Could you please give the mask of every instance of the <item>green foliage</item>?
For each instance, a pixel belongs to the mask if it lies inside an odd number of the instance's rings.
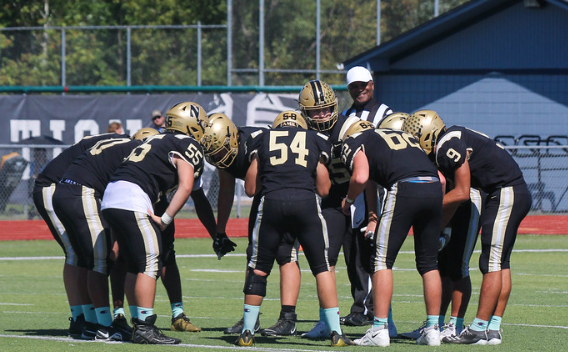
[[[227,5],[225,0],[134,0],[20,1],[10,0],[2,5],[0,13],[0,27],[96,26],[183,25],[218,25],[227,23]],[[131,85],[197,85],[197,29],[135,29],[131,30]],[[316,28],[316,2],[299,0],[264,0],[264,67],[268,70],[315,70],[317,63]],[[67,29],[65,47],[66,85],[127,85],[127,34],[125,29]],[[59,30],[0,32],[0,85],[61,85],[61,34]],[[338,64],[376,46],[376,1],[354,0],[344,1],[321,1],[320,50],[320,70],[337,71]],[[233,85],[253,85],[258,83],[259,51],[259,1],[233,0],[232,21],[232,68],[254,70],[250,72],[233,72],[232,77]],[[406,0],[382,0],[381,5],[381,42],[385,42],[431,19],[434,13],[434,1]],[[202,85],[226,85],[227,31],[222,28],[202,30]],[[312,73],[294,72],[265,72],[265,85],[298,85],[307,80],[315,78]],[[440,13],[447,11],[467,0],[440,0]],[[332,84],[344,84],[343,74],[326,74],[325,80]]]

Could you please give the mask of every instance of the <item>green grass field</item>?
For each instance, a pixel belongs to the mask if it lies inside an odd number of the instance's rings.
[[[232,345],[237,336],[223,335],[224,328],[233,324],[242,316],[244,270],[246,239],[237,238],[237,251],[219,261],[213,253],[209,239],[176,239],[176,247],[183,285],[185,310],[193,323],[203,328],[201,333],[169,332],[171,310],[163,286],[159,282],[155,308],[158,318],[157,325],[168,334],[182,339],[182,346],[146,346],[124,343],[85,342],[67,338],[69,312],[62,281],[62,252],[55,241],[7,241],[0,244],[0,351],[145,351],[189,349],[193,351],[219,351],[244,349]],[[568,287],[568,236],[529,236],[525,235],[518,238],[512,260],[513,290],[503,322],[503,344],[499,346],[471,346],[445,345],[435,348],[415,345],[412,340],[392,339],[389,351],[415,351],[419,350],[458,351],[481,349],[504,351],[568,351],[567,331],[568,302],[566,298]],[[420,275],[415,271],[412,241],[407,240],[395,264],[395,284],[393,302],[394,318],[399,332],[411,331],[420,325],[425,318]],[[302,287],[297,308],[299,333],[309,330],[318,319],[318,305],[314,280],[303,255],[300,260],[302,271]],[[254,351],[309,351],[332,350],[328,341],[310,341],[299,337],[269,338],[257,336]],[[278,269],[269,278],[267,297],[262,305],[261,325],[267,327],[276,322],[280,308]],[[342,256],[336,272],[341,315],[347,314],[351,304],[349,284]],[[467,324],[473,319],[477,305],[481,276],[477,268],[478,250],[471,261],[474,292],[466,318]],[[348,337],[359,338],[364,334],[366,327],[344,327]],[[353,346],[341,350],[369,350],[372,348]]]

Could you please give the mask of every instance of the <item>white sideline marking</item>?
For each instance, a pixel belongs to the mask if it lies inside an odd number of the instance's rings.
[[[120,344],[124,343],[131,344],[130,342],[125,342],[111,341],[107,342],[103,341],[85,340],[74,339],[67,337],[39,336],[3,335],[5,334],[0,334],[0,338],[18,338],[40,340],[56,341],[70,343],[97,343]],[[203,348],[219,350],[241,350],[243,347],[233,346],[203,345],[193,344],[187,344],[181,343],[176,345],[161,345],[159,346],[178,347],[184,347]],[[298,352],[311,352],[315,350],[311,349],[302,349],[276,348],[247,347],[246,351],[256,351],[277,352],[281,351]],[[316,351],[333,352],[337,352],[337,350],[318,350]]]
[[[65,258],[62,256],[40,256],[36,257],[0,257],[0,261],[19,261],[42,260],[61,260]],[[514,252],[528,252],[537,253],[568,252],[568,249],[524,249],[522,250],[514,250]],[[215,258],[218,256],[215,254],[176,254],[176,258]],[[244,254],[228,254],[224,257],[244,257],[247,255],[243,253]],[[414,251],[402,251],[398,254],[414,254]],[[480,249],[473,252],[476,253],[481,253]],[[299,255],[303,255],[302,251]]]

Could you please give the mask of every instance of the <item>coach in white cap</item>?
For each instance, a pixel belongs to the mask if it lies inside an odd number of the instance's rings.
[[[353,100],[353,105],[342,113],[347,116],[355,115],[360,118],[371,122],[376,126],[385,117],[393,112],[389,106],[378,101],[374,98],[374,84],[372,75],[367,69],[361,66],[352,67],[347,73],[346,80],[349,92]]]

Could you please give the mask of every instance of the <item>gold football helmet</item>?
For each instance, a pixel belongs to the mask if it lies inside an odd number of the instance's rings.
[[[150,127],[146,127],[137,131],[132,137],[132,139],[142,141],[146,139],[148,137],[159,134],[159,132],[155,129]]]
[[[347,130],[344,135],[344,141],[351,137],[354,138],[360,134],[362,132],[368,130],[374,130],[375,126],[370,122],[363,120],[359,120],[351,125]]]
[[[219,113],[215,113],[209,116],[209,122],[202,137],[200,142],[204,150],[206,160],[211,164],[221,169],[229,167],[235,159],[238,153],[238,129],[234,124],[225,114]]]
[[[199,104],[192,102],[181,102],[171,107],[165,114],[165,119],[166,131],[177,131],[193,137],[199,142],[203,136],[204,129],[208,122],[206,111]]]
[[[446,131],[445,124],[435,111],[431,110],[419,110],[410,115],[404,122],[402,130],[415,136],[419,141],[420,145],[429,156],[433,151],[440,135]]]
[[[404,121],[408,118],[409,114],[402,112],[395,112],[387,116],[379,123],[378,128],[383,128],[395,130],[402,130],[402,128]]]
[[[312,80],[305,84],[299,95],[299,105],[302,115],[306,120],[310,128],[320,131],[327,131],[331,129],[337,121],[338,115],[338,100],[332,88],[326,83],[320,80]],[[328,108],[332,111],[330,117],[325,119],[312,119],[309,114],[310,111],[319,110],[324,108]]]
[[[308,127],[306,122],[303,116],[299,113],[295,111],[289,110],[281,113],[277,116],[273,123],[272,128],[282,127],[286,126],[290,126],[299,127],[303,129],[307,129]]]

